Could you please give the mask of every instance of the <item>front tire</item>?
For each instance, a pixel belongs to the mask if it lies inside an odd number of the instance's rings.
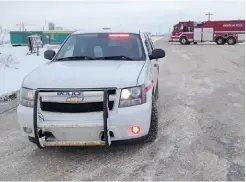
[[[148,133],[145,139],[145,142],[154,142],[156,139],[158,135],[158,114],[157,105],[155,97],[153,97],[152,107],[151,118],[150,128]]]
[[[187,45],[188,43],[188,39],[186,37],[182,37],[180,40],[180,43],[183,45]]]
[[[28,136],[29,141],[34,144],[36,144],[36,141],[34,137],[32,137]]]
[[[155,97],[157,101],[159,98],[159,93],[158,80],[157,83],[155,91]]]

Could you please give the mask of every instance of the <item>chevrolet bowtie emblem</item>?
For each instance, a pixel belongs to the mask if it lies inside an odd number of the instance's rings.
[[[68,97],[66,101],[69,103],[79,103],[84,99],[77,97],[69,97],[69,99]]]

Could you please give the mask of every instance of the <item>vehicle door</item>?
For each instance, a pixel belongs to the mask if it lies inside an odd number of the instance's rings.
[[[154,60],[151,60],[154,62],[155,74],[155,80],[157,84],[159,72],[159,64],[158,59]],[[147,34],[149,42],[151,46],[152,52],[155,48],[154,44],[150,36],[148,35]]]
[[[152,59],[154,60],[151,60],[152,69],[153,73],[152,72],[153,78],[154,86],[156,86],[158,77],[158,68],[159,70],[158,65],[159,67],[157,59]],[[144,32],[145,40],[145,44],[148,50],[148,54],[151,55],[154,48],[151,43],[151,41],[147,34],[145,33]]]

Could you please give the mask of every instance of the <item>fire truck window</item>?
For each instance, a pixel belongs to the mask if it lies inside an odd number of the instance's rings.
[[[179,27],[175,27],[175,32],[179,32]]]
[[[188,28],[188,32],[193,32],[192,27],[190,25]]]
[[[184,25],[183,32],[187,32],[187,27],[185,26]]]

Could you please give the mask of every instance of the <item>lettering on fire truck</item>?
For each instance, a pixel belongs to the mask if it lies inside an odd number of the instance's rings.
[[[240,24],[223,24],[223,27],[242,27],[244,25]]]

